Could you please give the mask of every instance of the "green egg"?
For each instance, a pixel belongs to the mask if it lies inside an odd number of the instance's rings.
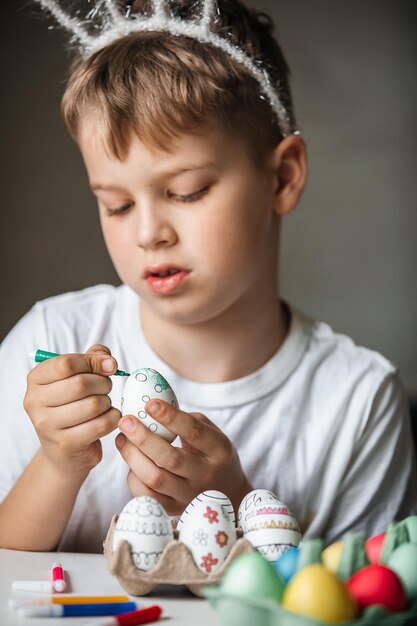
[[[388,558],[387,566],[395,572],[403,583],[406,594],[409,600],[413,600],[417,599],[417,544],[405,543],[395,549]]]
[[[285,585],[282,579],[271,564],[257,551],[240,554],[230,565],[223,576],[221,587],[222,593],[228,593],[249,598],[266,599],[274,600],[279,603],[282,597],[284,591]]]

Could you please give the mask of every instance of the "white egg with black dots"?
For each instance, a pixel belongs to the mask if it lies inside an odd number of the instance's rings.
[[[179,408],[178,401],[173,390],[165,378],[157,371],[151,368],[140,368],[133,371],[126,380],[121,401],[121,411],[123,416],[128,415],[133,415],[139,419],[150,431],[155,433],[170,443],[176,438],[176,434],[173,433],[146,412],[145,406],[150,400],[155,399],[163,400],[175,408]]]

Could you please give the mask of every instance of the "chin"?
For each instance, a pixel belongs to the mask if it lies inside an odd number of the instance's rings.
[[[180,325],[192,326],[206,323],[212,320],[218,316],[219,312],[214,310],[213,304],[207,300],[203,303],[195,304],[185,297],[180,296],[176,297],[171,296],[157,301],[151,301],[147,298],[143,298],[142,301],[151,310],[153,314],[168,322]]]

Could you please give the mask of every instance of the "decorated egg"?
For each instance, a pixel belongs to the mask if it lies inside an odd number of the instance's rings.
[[[246,530],[246,518],[252,508],[262,503],[274,503],[278,502],[278,499],[273,492],[263,489],[255,489],[247,494],[242,501],[239,507],[238,512],[237,523],[240,528],[244,531]]]
[[[405,543],[396,548],[389,557],[386,565],[395,572],[402,582],[406,593],[409,600],[413,601],[417,599],[417,544]]]
[[[193,499],[181,515],[178,521],[177,530],[181,530],[180,529],[190,513],[199,502],[210,502],[219,504],[222,508],[225,515],[229,517],[234,527],[235,524],[235,515],[233,507],[229,498],[222,492],[214,490],[209,490],[201,493]]]
[[[241,554],[229,565],[223,577],[221,584],[221,591],[225,594],[230,594],[246,598],[265,599],[273,600],[279,603],[282,597],[285,585],[282,579],[270,563],[257,552],[255,551]]]
[[[396,573],[387,566],[378,564],[375,564],[364,567],[353,574],[347,583],[347,587],[355,599],[360,608],[364,609],[369,606],[375,604],[379,604],[385,607],[389,611],[395,612],[400,611],[405,607],[407,600],[403,585]]]
[[[249,541],[267,560],[274,561],[290,547],[298,546],[302,538],[301,532],[297,521],[286,506],[277,500],[275,503],[271,502],[265,502],[254,506],[245,514],[245,529],[243,533],[245,539]]]
[[[134,498],[127,503],[118,517],[114,530],[112,547],[114,552],[120,543],[125,540],[129,543],[134,564],[140,570],[148,571],[156,565],[167,543],[173,539],[173,532],[170,519],[162,506],[156,499],[146,496],[139,496]]]
[[[179,407],[175,394],[171,387],[164,377],[154,369],[146,368],[134,370],[126,380],[121,401],[121,411],[123,416],[130,414],[134,415],[140,419],[151,431],[159,435],[168,442],[172,442],[177,436],[146,413],[145,407],[146,403],[152,399],[160,399],[165,401],[177,408]]]
[[[299,561],[299,547],[289,547],[284,553],[279,556],[277,560],[273,562],[273,566],[278,573],[286,584],[290,581],[295,574],[297,570]]]
[[[206,574],[211,574],[221,567],[236,540],[236,534],[234,524],[230,517],[221,504],[211,501],[199,501],[190,509],[179,530],[179,541],[188,547],[198,568]]]
[[[357,610],[356,602],[340,579],[321,564],[316,563],[305,567],[296,574],[285,589],[282,601],[283,607],[289,611],[308,617],[313,618],[326,624],[334,624],[356,618]]]

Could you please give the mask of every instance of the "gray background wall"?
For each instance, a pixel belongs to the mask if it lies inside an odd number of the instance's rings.
[[[276,19],[280,38],[293,72],[293,90],[302,131],[309,147],[310,175],[308,188],[298,210],[285,221],[281,275],[284,296],[303,310],[330,323],[337,330],[350,335],[359,343],[381,351],[400,367],[409,394],[417,398],[417,303],[416,282],[417,252],[416,172],[416,104],[417,46],[415,33],[416,3],[411,0],[253,0],[248,4],[271,11]],[[62,45],[64,38],[35,16],[29,2],[3,0],[0,7],[2,96],[1,101],[1,144],[0,279],[1,290],[0,339],[37,299],[101,282],[119,283],[102,242],[95,204],[90,193],[77,148],[67,136],[59,117],[59,103],[66,74],[67,58]]]

